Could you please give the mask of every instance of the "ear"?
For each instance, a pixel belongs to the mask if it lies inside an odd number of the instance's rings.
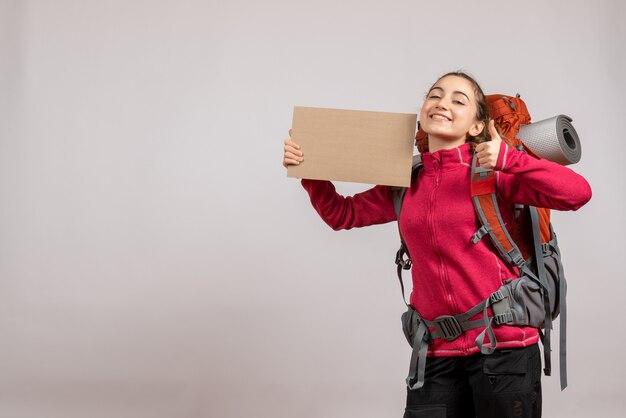
[[[478,135],[482,132],[485,127],[485,123],[482,121],[477,121],[471,126],[469,131],[468,132],[470,136],[474,137]]]

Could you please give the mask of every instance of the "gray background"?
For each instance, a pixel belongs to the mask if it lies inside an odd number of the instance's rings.
[[[396,224],[336,233],[327,228],[314,212],[303,189],[281,167],[282,149],[294,105],[417,113],[427,88],[444,72],[463,68],[476,76],[487,92],[522,94],[536,122],[563,112],[571,116],[583,142],[583,160],[573,168],[589,179],[595,195],[590,203],[576,213],[554,213],[569,280],[569,388],[560,394],[557,376],[544,379],[545,417],[622,417],[625,339],[623,331],[624,141],[621,126],[625,108],[625,3],[618,1],[357,1],[173,1],[4,0],[0,2],[0,418],[147,417],[400,417],[404,409],[404,380],[410,353],[398,321],[403,308],[392,259],[398,242]],[[368,186],[341,183],[338,190],[349,195]]]

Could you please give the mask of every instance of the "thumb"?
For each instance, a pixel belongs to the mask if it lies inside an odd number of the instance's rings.
[[[289,137],[291,137],[292,131],[291,127],[289,130]]]
[[[492,140],[502,139],[499,134],[495,126],[495,122],[492,118],[489,122],[489,126],[488,127],[490,135]]]
[[[490,119],[488,127],[490,133],[493,137],[494,132],[495,133],[497,134],[497,131],[495,127],[495,121],[492,119]]]

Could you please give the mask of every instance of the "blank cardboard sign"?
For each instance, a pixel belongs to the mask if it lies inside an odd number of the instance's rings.
[[[300,145],[305,160],[298,166],[289,166],[287,176],[291,177],[311,179],[332,180],[374,184],[406,187],[410,186],[412,160],[417,114],[410,114],[304,107],[294,107],[291,138]]]

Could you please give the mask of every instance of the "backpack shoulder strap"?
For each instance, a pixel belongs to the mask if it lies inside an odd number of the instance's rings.
[[[504,224],[497,201],[496,192],[495,178],[493,170],[483,168],[479,163],[475,153],[472,160],[471,183],[471,196],[477,216],[482,226],[478,229],[472,238],[472,242],[476,243],[486,235],[490,236],[491,240],[505,261],[512,265],[520,268],[524,265],[525,261],[519,248],[513,240]]]
[[[409,270],[412,265],[412,261],[406,245],[400,231],[399,222],[402,205],[407,188],[405,187],[392,187],[391,189],[393,202],[397,221],[401,244],[399,249],[396,254],[395,262],[397,266],[397,273],[402,293],[403,300],[408,307],[409,305],[406,301],[404,286],[402,278],[402,270]],[[412,172],[411,179],[415,178],[423,166],[420,154],[413,156]]]
[[[406,187],[400,187],[395,186],[391,187],[392,193],[392,198],[396,215],[396,219],[399,220],[403,199],[407,189]],[[416,177],[423,165],[420,154],[418,154],[413,156],[412,169],[411,179],[414,179]]]

